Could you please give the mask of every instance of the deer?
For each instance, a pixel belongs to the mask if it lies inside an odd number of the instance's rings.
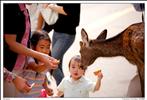
[[[81,35],[82,41],[80,41],[80,47],[81,63],[81,67],[82,65],[85,69],[90,65],[99,57],[111,57],[120,56],[124,57],[132,64],[137,66],[137,71],[140,79],[142,96],[144,96],[144,22],[140,22],[132,24],[118,34],[110,38],[106,39],[107,33],[107,29],[104,29],[96,39],[89,39],[87,33],[83,27],[81,30]]]

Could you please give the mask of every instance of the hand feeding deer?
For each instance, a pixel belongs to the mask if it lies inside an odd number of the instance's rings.
[[[106,29],[100,33],[100,35],[94,40],[89,40],[86,32],[83,28],[81,31],[81,34],[83,42],[80,42],[80,46],[81,60],[82,66],[87,67],[91,64],[99,57],[110,57],[119,56],[123,56],[131,63],[137,66],[137,68],[140,79],[141,84],[142,96],[144,96],[144,22],[140,22],[142,23],[137,23],[133,24],[128,27],[123,31],[117,35],[111,38],[107,39],[105,39],[107,34],[107,30]]]

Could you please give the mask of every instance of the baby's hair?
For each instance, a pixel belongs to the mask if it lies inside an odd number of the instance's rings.
[[[79,63],[80,63],[80,66],[79,67],[84,70],[86,70],[82,65],[81,67],[81,56],[80,55],[76,55],[72,57],[69,62],[69,68],[72,60],[73,60]]]
[[[39,40],[43,40],[41,39],[48,40],[51,44],[51,40],[47,32],[45,31],[34,31],[32,34],[30,41],[31,45],[31,46],[36,47],[37,44]]]

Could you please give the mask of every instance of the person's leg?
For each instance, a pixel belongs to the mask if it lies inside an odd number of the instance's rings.
[[[53,71],[53,75],[56,81],[57,85],[59,85],[59,84],[63,78],[64,76],[62,69],[62,63],[63,57],[66,52],[70,46],[71,46],[74,41],[75,37],[74,35],[70,35],[63,33],[54,32],[53,35],[53,43],[51,56],[61,61],[58,67],[58,68]]]

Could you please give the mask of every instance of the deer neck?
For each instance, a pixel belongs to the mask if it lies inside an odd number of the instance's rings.
[[[98,52],[98,55],[102,57],[109,57],[118,56],[122,56],[123,55],[122,52],[123,47],[122,46],[122,38],[121,34],[118,35],[112,38],[106,40],[100,41],[97,40],[93,41],[96,45],[96,46],[92,47],[96,50],[101,52]]]

